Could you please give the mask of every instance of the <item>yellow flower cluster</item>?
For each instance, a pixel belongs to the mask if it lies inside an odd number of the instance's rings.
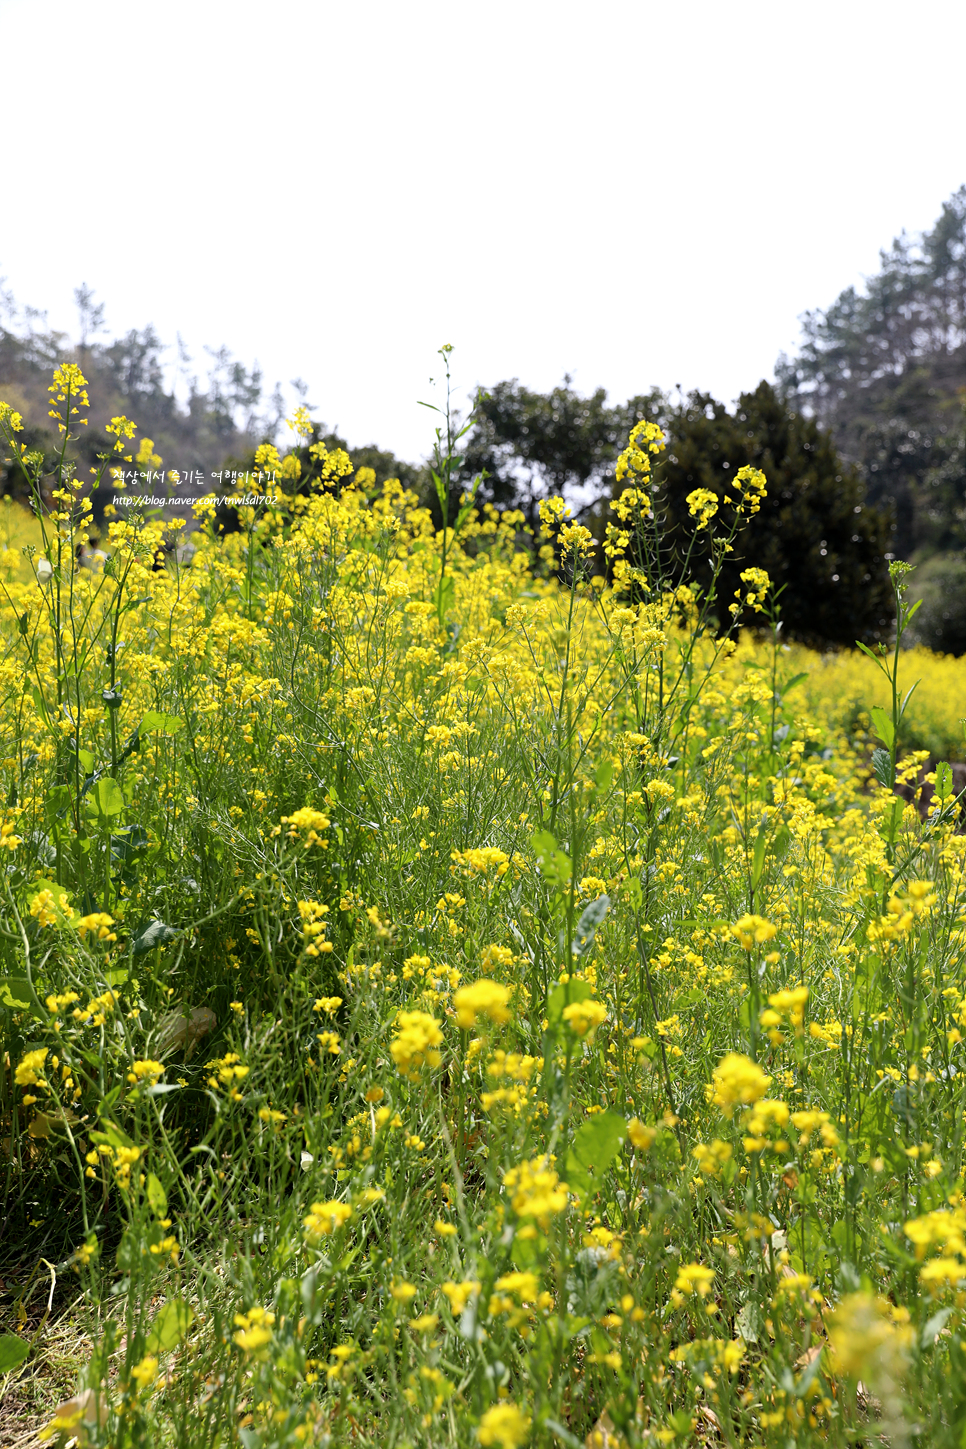
[[[772,1080],[758,1065],[742,1054],[732,1052],[725,1056],[713,1073],[710,1100],[725,1112],[730,1113],[740,1106],[751,1106],[764,1097]]]
[[[503,1180],[514,1211],[518,1217],[535,1219],[545,1229],[551,1216],[562,1213],[566,1208],[569,1198],[569,1191],[566,1183],[562,1182],[545,1157],[540,1157],[511,1168],[505,1172]]]
[[[438,1049],[444,1039],[438,1022],[431,1014],[418,1010],[410,1011],[400,1010],[396,1018],[396,1033],[391,1043],[390,1051],[397,1068],[402,1076],[415,1081],[423,1067],[439,1067],[442,1055]]]
[[[505,1025],[513,1018],[508,1006],[510,996],[509,988],[490,980],[482,979],[476,982],[459,988],[454,995],[453,1002],[458,1024],[461,1029],[468,1030],[475,1027],[480,1016],[484,1017],[496,1025]]]
[[[313,1203],[304,1221],[306,1239],[311,1243],[317,1242],[320,1238],[331,1235],[348,1222],[352,1215],[352,1208],[348,1203],[341,1201],[321,1201]]]

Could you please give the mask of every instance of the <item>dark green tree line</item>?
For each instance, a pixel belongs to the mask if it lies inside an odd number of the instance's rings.
[[[862,468],[871,500],[894,509],[893,551],[906,559],[966,547],[966,189],[964,185],[950,198],[933,228],[916,239],[903,235],[881,254],[881,268],[862,292],[851,286],[826,310],[804,315],[802,344],[797,358],[780,357],[776,370],[778,386],[791,407],[806,412],[831,432],[844,458]]]
[[[768,495],[761,510],[740,535],[733,559],[725,570],[723,608],[731,601],[740,570],[752,563],[767,569],[782,593],[782,611],[788,633],[814,643],[851,644],[856,638],[873,639],[889,624],[885,553],[889,542],[889,515],[867,502],[860,472],[843,463],[827,433],[788,407],[767,382],[741,397],[735,411],[699,392],[673,403],[656,389],[616,405],[608,405],[603,389],[582,399],[566,380],[546,396],[529,390],[514,380],[498,384],[484,395],[466,456],[464,477],[488,469],[480,496],[498,505],[521,507],[533,525],[540,497],[563,492],[601,538],[615,488],[614,467],[632,426],[642,416],[661,423],[669,442],[655,469],[655,505],[663,521],[671,559],[682,554],[689,517],[686,498],[694,488],[709,488],[723,499],[729,479],[745,464],[760,467],[768,477]]]

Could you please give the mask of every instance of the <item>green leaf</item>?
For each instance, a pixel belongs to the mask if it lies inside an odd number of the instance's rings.
[[[178,929],[159,921],[153,921],[132,940],[131,946],[132,956],[138,956],[147,953],[179,937],[181,933]]]
[[[432,598],[433,606],[436,610],[439,617],[443,619],[452,606],[455,600],[455,584],[451,575],[447,575],[440,580]]]
[[[545,1428],[549,1430],[557,1440],[569,1449],[584,1449],[585,1441],[579,1439],[575,1436],[565,1427],[557,1421],[551,1418],[546,1418],[543,1422]]]
[[[564,1175],[570,1188],[583,1196],[599,1191],[606,1170],[616,1157],[627,1134],[626,1121],[616,1113],[604,1112],[589,1117],[577,1131],[566,1157]]]
[[[27,1357],[30,1351],[30,1345],[22,1339],[13,1335],[5,1334],[0,1336],[0,1374],[8,1374],[22,1363]]]
[[[77,757],[79,762],[85,773],[89,774],[93,772],[95,758],[92,752],[79,748],[77,751]]]
[[[900,797],[896,797],[886,806],[879,829],[880,837],[886,840],[891,840],[900,824],[906,802]]]
[[[99,814],[106,817],[120,813],[125,807],[125,800],[121,789],[117,782],[108,775],[98,780],[93,788],[93,795]]]
[[[871,718],[877,733],[887,748],[891,750],[895,737],[895,732],[892,717],[881,706],[873,706],[870,711]]]
[[[572,869],[570,860],[566,853],[558,849],[557,843],[553,835],[546,831],[536,831],[532,838],[532,844],[541,873],[547,882],[559,889],[563,889],[569,883]]]
[[[146,1344],[148,1352],[157,1355],[171,1351],[186,1335],[194,1319],[194,1314],[189,1304],[181,1299],[173,1298],[164,1303],[155,1317],[148,1335]]]
[[[906,693],[902,701],[899,712],[900,720],[904,715],[906,707],[911,697],[921,681],[917,680],[909,689]]]
[[[102,1119],[104,1131],[92,1130],[89,1134],[93,1141],[109,1145],[115,1149],[122,1147],[131,1147],[135,1145],[130,1137],[114,1123],[108,1120]]]
[[[583,955],[591,949],[595,938],[596,930],[606,917],[610,907],[610,898],[605,894],[587,906],[582,913],[577,924],[572,944],[573,955]]]
[[[953,772],[948,762],[941,762],[937,765],[934,792],[937,799],[944,803],[953,793]]]
[[[147,711],[143,717],[137,731],[138,735],[146,735],[154,733],[172,735],[177,733],[184,728],[184,721],[178,717],[169,714]]]
[[[878,746],[873,752],[872,761],[873,772],[878,782],[886,788],[891,788],[894,782],[891,757],[888,751]]]
[[[0,1003],[9,1009],[21,1011],[28,1010],[32,1007],[32,999],[27,978],[18,975],[0,979]]]
[[[116,1266],[121,1273],[132,1273],[138,1268],[141,1258],[141,1250],[138,1231],[130,1226],[123,1232],[116,1251]]]
[[[614,777],[615,768],[612,762],[605,760],[599,765],[594,774],[594,784],[597,792],[604,793],[608,790]]]
[[[47,906],[48,910],[53,912],[57,925],[64,925],[68,918],[66,914],[70,907],[70,891],[53,881],[45,879],[38,879],[33,882],[30,888],[33,896],[46,891],[50,893],[51,899]]]
[[[568,1005],[584,1001],[592,995],[592,987],[586,980],[573,979],[566,983],[557,983],[549,994],[547,1008],[548,1029],[552,1031],[557,1027],[562,1019],[563,1010]]]
[[[929,1318],[923,1326],[921,1333],[921,1346],[923,1350],[933,1346],[954,1310],[950,1307],[939,1310]]]
[[[153,1173],[148,1173],[146,1181],[146,1194],[150,1208],[157,1218],[164,1218],[167,1214],[167,1200],[165,1191],[159,1180]]]

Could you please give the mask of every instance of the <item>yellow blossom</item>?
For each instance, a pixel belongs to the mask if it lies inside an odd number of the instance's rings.
[[[344,1225],[352,1215],[352,1209],[349,1204],[339,1201],[326,1201],[312,1203],[308,1216],[304,1220],[305,1235],[308,1242],[313,1242],[324,1236],[331,1235]]]
[[[390,1051],[398,1070],[405,1077],[415,1080],[423,1066],[438,1067],[441,1061],[441,1055],[438,1049],[443,1040],[439,1024],[431,1014],[421,1011],[401,1011],[396,1016],[396,1033],[390,1045]]]
[[[487,1410],[482,1416],[477,1431],[477,1437],[480,1444],[488,1449],[523,1449],[530,1437],[531,1419],[510,1401],[503,1401]]]
[[[712,1101],[724,1111],[731,1112],[738,1106],[751,1106],[764,1096],[772,1080],[758,1065],[742,1054],[728,1053],[714,1070],[712,1082],[713,1088]]]
[[[510,992],[507,987],[489,980],[483,979],[458,989],[452,999],[460,1028],[467,1030],[475,1027],[479,1016],[485,1016],[496,1025],[504,1025],[512,1019],[508,1004]]]

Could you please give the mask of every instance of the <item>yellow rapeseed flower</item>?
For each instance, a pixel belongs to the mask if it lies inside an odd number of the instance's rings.
[[[504,1175],[504,1186],[508,1192],[513,1209],[517,1216],[534,1218],[544,1227],[550,1216],[563,1212],[568,1204],[569,1191],[566,1183],[560,1180],[555,1170],[550,1166],[546,1157],[539,1157],[507,1170]]]
[[[49,1051],[44,1047],[26,1052],[15,1070],[15,1081],[18,1086],[25,1086],[43,1084],[41,1073]]]
[[[750,1106],[764,1097],[772,1080],[760,1067],[746,1056],[738,1053],[727,1053],[713,1073],[711,1100],[724,1111],[731,1112],[739,1106]]]
[[[305,1236],[308,1241],[313,1242],[325,1236],[331,1235],[344,1225],[352,1216],[352,1208],[349,1204],[339,1201],[326,1201],[312,1203],[308,1216],[304,1220]]]
[[[390,1045],[390,1051],[400,1075],[414,1080],[424,1066],[439,1067],[441,1060],[441,1055],[438,1049],[443,1040],[439,1024],[431,1014],[421,1011],[401,1011],[396,1016],[396,1033]]]
[[[479,1016],[487,1017],[494,1024],[503,1025],[509,1022],[512,1015],[507,1005],[510,995],[509,988],[493,981],[482,979],[458,989],[452,999],[460,1028],[467,1030],[475,1027]]]
[[[593,1035],[594,1031],[607,1017],[606,1008],[599,1002],[590,999],[579,1002],[571,1003],[564,1008],[562,1015],[565,1022],[576,1035],[582,1038]]]
[[[487,1410],[481,1418],[477,1431],[478,1442],[483,1446],[492,1446],[496,1449],[522,1449],[530,1437],[531,1419],[517,1406],[509,1401],[503,1401]]]

